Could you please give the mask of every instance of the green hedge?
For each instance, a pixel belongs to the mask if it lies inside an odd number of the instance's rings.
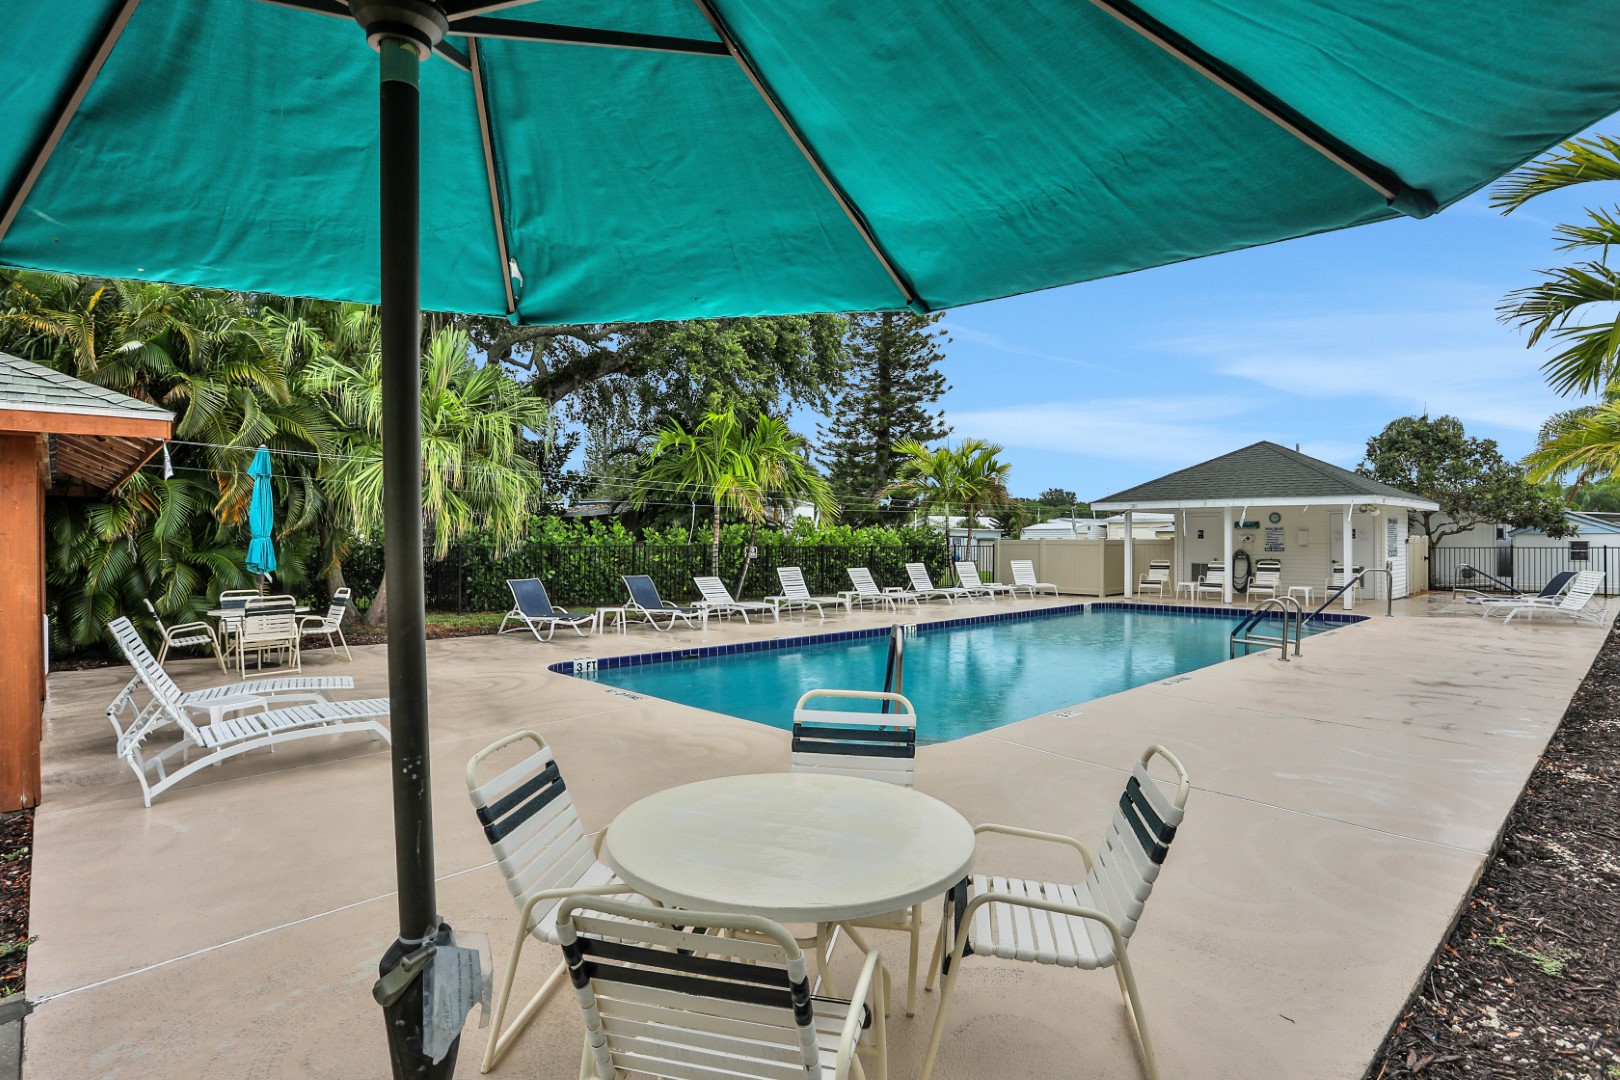
[[[621,602],[624,594],[621,574],[651,575],[664,598],[683,603],[696,597],[692,577],[709,573],[710,544],[690,541],[683,528],[653,534],[638,541],[620,526],[557,524],[557,519],[538,519],[530,535],[517,550],[497,557],[488,543],[478,536],[458,544],[444,560],[429,560],[426,569],[427,607],[445,611],[492,611],[510,607],[507,578],[538,577],[544,581],[554,603],[569,608]],[[755,598],[780,591],[775,567],[801,566],[809,589],[819,596],[850,588],[846,567],[869,566],[880,586],[906,584],[905,562],[924,562],[936,581],[949,579],[949,558],[939,532],[917,528],[833,528],[817,530],[802,526],[789,533],[759,530],[755,538],[756,554],[742,595]],[[344,563],[345,577],[358,598],[374,595],[383,573],[380,545],[362,545],[353,549]],[[734,590],[746,556],[748,527],[732,525],[722,531],[720,577]]]

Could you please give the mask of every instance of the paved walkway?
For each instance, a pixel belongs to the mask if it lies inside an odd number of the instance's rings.
[[[1592,627],[1419,617],[1432,606],[1418,599],[1368,622],[1307,640],[1299,662],[1260,654],[921,751],[919,784],[977,821],[992,820],[1100,838],[1131,761],[1146,743],[1162,742],[1182,756],[1195,782],[1187,817],[1132,950],[1166,1078],[1359,1078],[1476,877],[1505,817],[1604,635]],[[361,735],[306,741],[208,769],[144,809],[101,712],[127,674],[115,669],[52,675],[45,747],[46,799],[36,819],[30,998],[25,1067],[28,1080],[188,1077],[386,1077],[379,1014],[367,993],[395,920],[387,757]],[[430,643],[435,808],[441,912],[461,930],[487,932],[502,966],[515,914],[464,796],[465,760],[497,735],[534,726],[555,746],[588,828],[599,828],[637,797],[690,779],[783,768],[787,733],[697,709],[609,694],[604,686],[545,672],[556,659],[805,632],[799,623],[540,642],[516,634]],[[938,1078],[1141,1076],[1111,976],[973,960],[961,978]],[[505,1076],[576,1077],[580,1019],[566,996],[557,998],[500,1069]],[[915,1077],[935,1007],[926,997],[915,1019],[890,1023],[893,1076]],[[384,648],[362,648],[354,663],[312,652],[305,673],[353,673],[359,694],[385,693]],[[981,864],[1034,874],[1079,875],[1040,851],[986,844]],[[459,1076],[475,1077],[486,1034],[473,1028],[464,1039]],[[185,686],[218,682],[218,668],[190,660],[173,666]],[[554,958],[538,954],[518,985],[533,987]],[[829,619],[828,627],[883,621],[867,614]],[[877,935],[887,954],[903,957],[903,938]],[[924,617],[965,613],[935,605]]]

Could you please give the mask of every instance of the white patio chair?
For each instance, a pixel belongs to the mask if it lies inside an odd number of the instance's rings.
[[[227,670],[225,658],[213,627],[201,620],[166,627],[154,604],[147,598],[143,602],[151,614],[162,641],[157,656],[157,664],[162,665],[170,648],[209,645],[222,671]]]
[[[875,1080],[887,1080],[886,1001],[879,954],[869,953],[853,987],[851,1000],[812,996],[805,955],[789,933],[777,924],[758,916],[663,909],[627,901],[575,894],[559,905],[556,929],[586,1025],[580,1080],[613,1080],[633,1074],[684,1080],[845,1080],[866,1075],[856,1059],[865,1026],[871,1025]]]
[[[813,606],[818,612],[821,621],[825,621],[825,607],[829,605],[841,605],[848,614],[852,608],[849,596],[811,596],[800,567],[778,567],[777,572],[782,588],[782,593],[765,599],[776,604],[779,610],[807,610]]]
[[[976,602],[976,595],[974,591],[958,586],[935,586],[924,562],[905,563],[911,591],[919,601],[940,597],[945,597],[952,606],[958,597]]]
[[[698,606],[706,608],[711,615],[726,618],[733,614],[741,614],[746,625],[749,621],[749,613],[771,613],[774,621],[780,622],[779,612],[775,603],[752,601],[739,601],[734,598],[720,578],[711,576],[698,576],[693,579],[699,590],[701,599]]]
[[[1205,573],[1198,578],[1195,587],[1196,599],[1200,600],[1208,593],[1220,598],[1224,603],[1226,578],[1226,569],[1223,563],[1210,563],[1206,568]]]
[[[646,619],[658,632],[670,631],[678,619],[684,621],[690,628],[699,625],[706,631],[708,610],[702,607],[680,607],[662,599],[652,578],[646,575],[621,575],[629,594],[625,607],[625,618],[633,615]],[[667,617],[667,623],[661,627],[658,623],[658,617]]]
[[[334,634],[342,645],[347,659],[352,663],[352,656],[342,630],[342,622],[350,605],[351,589],[346,586],[337,590],[333,595],[327,612],[323,615],[306,615],[298,618],[300,637],[315,634],[325,634],[329,645]]]
[[[975,873],[948,893],[932,970],[941,956],[949,955],[938,1011],[920,1079],[929,1079],[943,1035],[948,1004],[965,955],[988,956],[1084,969],[1114,968],[1149,1078],[1158,1080],[1159,1074],[1127,950],[1170,845],[1183,818],[1190,785],[1185,769],[1170,751],[1156,745],[1144,751],[1133,770],[1095,861],[1079,840],[1063,835],[991,824],[976,826],[975,834],[992,833],[1068,846],[1078,851],[1087,873],[1074,885]],[[1163,758],[1178,774],[1175,797],[1166,797],[1146,769],[1155,757]]]
[[[917,606],[918,602],[917,594],[907,591],[887,591],[879,588],[869,569],[865,567],[845,568],[854,588],[840,593],[854,604],[861,605],[885,606],[892,610],[896,610],[900,602],[908,601]]]
[[[789,771],[795,773],[832,774],[877,780],[905,787],[915,786],[916,718],[914,705],[901,694],[858,690],[816,689],[803,694],[795,705]],[[853,921],[853,926],[901,932],[910,936],[906,1014],[915,1016],[918,965],[923,921],[923,901],[908,909]],[[868,711],[841,711],[808,708],[810,702],[821,698],[885,702],[894,708],[888,713]]]
[[[1248,586],[1247,595],[1250,600],[1259,600],[1263,594],[1265,598],[1276,598],[1281,587],[1280,581],[1282,566],[1280,560],[1270,559],[1260,559],[1255,562],[1254,571]]]
[[[566,976],[566,964],[559,964],[531,999],[503,1029],[514,977],[524,946],[531,938],[546,944],[560,944],[556,919],[559,901],[568,896],[620,894],[634,898],[634,892],[599,861],[587,838],[551,750],[538,733],[527,730],[503,737],[474,754],[467,764],[467,786],[473,807],[518,910],[517,933],[495,1005],[494,1018],[481,1070],[488,1073],[506,1052]],[[477,777],[480,763],[507,747],[532,741],[535,751],[482,784]]]
[[[1014,559],[1011,563],[1013,570],[1013,593],[1016,594],[1019,589],[1029,589],[1029,599],[1035,599],[1035,593],[1049,588],[1054,597],[1058,592],[1058,587],[1049,581],[1035,581],[1035,562],[1031,559]],[[1170,573],[1170,563],[1165,563],[1165,574]],[[1161,589],[1157,592],[1162,596],[1166,593]]]
[[[1345,575],[1343,565],[1334,562],[1330,568],[1329,574],[1326,583],[1329,596],[1345,586]],[[1358,599],[1364,588],[1362,582],[1358,580],[1354,587],[1354,593]],[[1359,565],[1352,568],[1351,578],[1355,579],[1365,569]]]
[[[507,583],[514,599],[514,608],[505,615],[497,631],[497,635],[507,632],[507,622],[514,621],[518,624],[511,629],[516,630],[526,627],[542,642],[550,641],[559,627],[569,627],[582,637],[597,628],[597,613],[572,613],[554,606],[542,582],[538,578],[525,579],[508,579]],[[543,626],[547,632],[543,635],[539,632]]]
[[[242,612],[248,600],[261,598],[257,590],[224,590],[218,595],[217,608],[223,612],[219,620],[218,634],[226,660],[226,670],[234,663],[236,638],[240,629]]]
[[[240,676],[245,678],[246,655],[254,652],[261,669],[267,654],[277,654],[285,657],[284,670],[301,671],[300,640],[296,599],[288,594],[246,600],[236,637],[235,648]]]
[[[1140,575],[1136,588],[1137,594],[1145,594],[1149,589],[1153,590],[1162,598],[1164,594],[1164,588],[1169,583],[1171,575],[1171,564],[1169,560],[1151,560],[1147,572]],[[1016,562],[1015,565],[1015,581],[1016,579]]]
[[[993,581],[984,581],[976,564],[970,560],[956,560],[955,570],[960,586],[972,593],[982,592],[993,599],[1002,593],[1007,593],[1011,598],[1015,593],[1015,586]]]
[[[187,693],[180,690],[158,664],[127,617],[107,624],[115,642],[136,673],[136,678],[117,695],[106,711],[116,735],[116,752],[136,774],[147,807],[156,796],[193,773],[245,752],[303,738],[364,730],[374,739],[390,740],[389,730],[379,721],[390,713],[388,699],[329,700],[322,691],[353,687],[351,678],[287,678],[252,681]],[[170,723],[181,728],[182,739],[162,751],[143,757],[141,745]],[[138,685],[150,696],[145,706],[136,705],[135,692]],[[209,712],[212,721],[199,726],[192,717],[194,712]],[[168,767],[177,754],[186,764],[171,773]],[[189,760],[189,752],[196,747],[208,752],[193,762]]]
[[[1608,624],[1609,619],[1606,603],[1596,595],[1606,576],[1603,571],[1581,571],[1575,575],[1562,596],[1544,598],[1534,597],[1486,602],[1481,605],[1486,616],[1503,616],[1505,624],[1521,613],[1528,618],[1540,613],[1564,615],[1575,621],[1586,621],[1600,626]]]

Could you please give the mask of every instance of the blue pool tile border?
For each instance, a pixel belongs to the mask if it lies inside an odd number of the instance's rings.
[[[1150,603],[1135,601],[1098,601],[1089,606],[1094,610],[1133,610],[1172,613],[1208,617],[1232,618],[1252,614],[1252,609],[1239,607],[1194,606],[1178,604]],[[1366,621],[1369,616],[1325,611],[1313,616],[1310,621],[1332,625],[1347,625]],[[1280,610],[1271,609],[1264,614],[1267,619],[1279,619],[1283,616]]]
[[[701,659],[755,652],[789,649],[836,642],[889,636],[891,629],[888,625],[789,637],[595,658],[594,662],[571,659],[549,664],[548,670],[557,674],[586,677],[595,672],[682,660]],[[1089,610],[1131,610],[1228,619],[1248,613],[1246,608],[1153,604],[1131,601],[1094,601],[1029,610],[1007,611],[911,624],[919,635],[968,626],[1037,619],[1059,615],[1082,614]],[[1315,621],[1337,626],[1366,621],[1367,616],[1324,612],[1315,616]],[[1280,618],[1280,612],[1267,612],[1267,618]]]

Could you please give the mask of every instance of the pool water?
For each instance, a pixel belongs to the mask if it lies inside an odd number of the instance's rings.
[[[1216,616],[1154,611],[1105,609],[936,629],[924,626],[905,642],[904,692],[918,710],[920,742],[947,741],[1226,661],[1230,633],[1244,613]],[[792,647],[604,669],[594,677],[612,686],[785,729],[791,728],[794,704],[805,691],[817,688],[882,689],[888,649],[887,635]],[[1313,625],[1307,633],[1331,628]]]

